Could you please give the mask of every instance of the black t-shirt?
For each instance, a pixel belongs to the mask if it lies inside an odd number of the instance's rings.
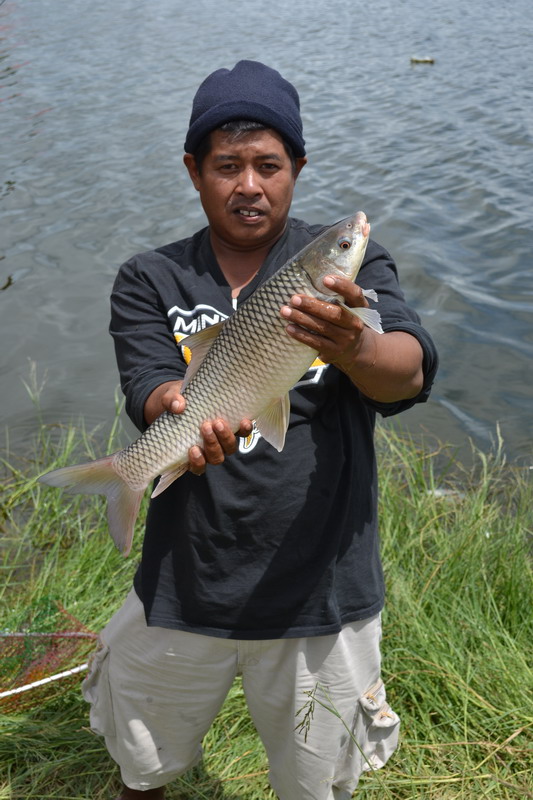
[[[343,624],[377,614],[384,604],[384,585],[379,553],[377,517],[377,480],[373,436],[376,411],[387,417],[426,399],[437,368],[437,355],[429,334],[421,327],[418,316],[407,305],[398,284],[396,268],[388,253],[371,239],[357,281],[360,286],[377,290],[384,331],[403,330],[415,336],[423,347],[425,384],[418,398],[384,405],[365,398],[340,370],[317,361],[290,392],[291,416],[284,449],[280,454],[255,431],[223,465],[209,466],[201,478],[187,473],[150,502],[141,564],[135,577],[135,588],[144,604],[148,624],[229,638],[260,639],[321,635],[337,632]],[[214,256],[207,227],[190,238],[135,257],[121,267],[113,290],[111,326],[128,414],[137,426],[144,430],[143,408],[148,395],[163,381],[181,379],[185,374],[187,350],[177,344],[183,337],[229,316],[235,309],[235,301]],[[240,292],[238,304],[325,228],[290,218],[286,233],[273,247],[257,276]]]

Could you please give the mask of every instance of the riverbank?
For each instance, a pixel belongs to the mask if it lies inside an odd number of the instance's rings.
[[[507,465],[498,446],[491,454],[474,450],[471,466],[465,467],[455,461],[452,449],[431,439],[421,442],[384,424],[376,434],[380,456],[382,550],[389,597],[384,615],[383,674],[391,704],[402,718],[401,746],[384,770],[364,776],[355,796],[364,800],[459,800],[532,798],[532,678],[531,661],[533,586],[530,554],[533,528],[533,476],[531,470]],[[104,507],[99,498],[70,497],[36,483],[36,476],[46,469],[94,457],[116,448],[116,427],[104,443],[80,428],[43,428],[32,456],[17,464],[8,454],[0,479],[0,544],[3,560],[0,594],[3,632],[75,630],[97,632],[120,604],[130,585],[142,540],[138,532],[132,556],[126,561],[116,552],[106,532]],[[106,800],[116,795],[118,775],[101,742],[89,729],[87,707],[79,695],[79,675],[18,695],[0,718],[0,800],[86,800]],[[169,788],[168,800],[262,800],[273,797],[268,787],[266,759],[245,708],[238,680],[207,738],[203,765]],[[50,653],[49,648],[31,653],[29,638],[26,653],[33,661],[33,673],[19,651],[2,658],[2,690],[17,669],[31,676]],[[80,648],[55,655],[56,672],[85,663],[95,643],[80,637]]]

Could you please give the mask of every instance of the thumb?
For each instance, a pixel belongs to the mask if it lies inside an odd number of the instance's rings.
[[[163,406],[169,413],[178,414],[183,412],[185,408],[186,404],[185,398],[181,394],[169,393],[163,397]]]

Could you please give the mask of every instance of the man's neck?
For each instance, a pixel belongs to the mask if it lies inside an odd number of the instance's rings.
[[[271,248],[273,243],[249,251],[235,250],[211,236],[211,244],[221,270],[232,291],[232,297],[236,298],[241,290],[253,279],[263,264]]]

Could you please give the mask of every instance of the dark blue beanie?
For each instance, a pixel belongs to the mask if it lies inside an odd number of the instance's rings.
[[[305,156],[305,151],[298,93],[292,84],[285,80],[279,72],[259,62],[246,60],[238,62],[232,70],[220,69],[209,75],[201,84],[194,98],[189,128],[184,146],[185,151],[194,154],[200,142],[209,132],[232,120],[243,119],[257,121],[276,130],[292,148],[296,157]]]

